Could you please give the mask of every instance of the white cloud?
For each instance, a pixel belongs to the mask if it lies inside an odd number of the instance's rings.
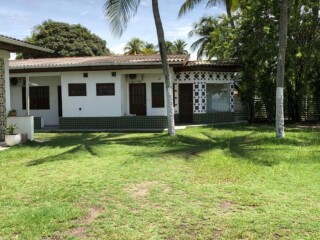
[[[127,43],[119,43],[119,44],[113,47],[112,47],[111,51],[112,51],[116,54],[123,54],[124,52],[123,50],[126,44]]]
[[[191,26],[180,26],[182,27],[177,27],[169,28],[171,29],[165,32],[165,33],[168,39],[171,38],[169,39],[185,38],[189,35],[188,34],[192,28]]]

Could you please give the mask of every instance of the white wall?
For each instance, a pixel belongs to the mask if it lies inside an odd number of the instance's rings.
[[[111,71],[98,71],[92,72],[88,71],[88,77],[86,78],[82,77],[84,72],[63,72],[61,76],[62,87],[63,111],[63,117],[96,117],[117,116],[121,116],[121,77],[118,73],[116,77],[111,77]],[[96,83],[115,83],[115,96],[96,96]],[[86,83],[87,91],[87,96],[68,96],[68,83]]]
[[[128,85],[124,74],[121,74],[121,115],[124,116],[128,115],[129,113],[128,103],[129,99],[128,91]]]
[[[146,83],[146,88],[147,106],[147,115],[150,116],[162,116],[166,115],[166,107],[162,108],[152,108],[152,86],[151,88],[152,83],[163,82],[164,82],[164,78],[163,74],[145,74],[144,77],[144,79]],[[165,86],[164,88],[164,95],[165,107],[166,105],[166,101]]]
[[[33,141],[34,139],[34,117],[32,116],[28,117],[8,117],[7,122],[7,124],[10,124],[17,125],[17,128],[16,133],[18,133],[22,135],[22,140],[24,141],[28,139],[28,140]]]
[[[166,90],[164,85],[164,95],[165,107],[163,108],[152,108],[152,92],[151,83],[161,82],[165,83],[165,79],[163,74],[162,69],[142,69],[138,70],[123,70],[118,72],[123,75],[123,80],[126,86],[125,93],[127,98],[126,101],[126,114],[129,114],[129,87],[130,81],[125,80],[125,74],[143,74],[143,81],[139,82],[140,83],[145,83],[146,85],[146,92],[147,112],[147,116],[166,116],[167,114],[166,105]],[[173,82],[175,76],[173,70],[173,68],[170,68],[172,79]]]
[[[143,74],[144,76],[142,83],[146,83],[147,116],[166,115],[166,108],[152,108],[151,83],[154,82],[164,82],[164,77],[160,69],[154,69],[152,70],[127,70],[115,71],[117,73],[115,78],[111,74],[113,71],[87,71],[89,77],[85,78],[83,76],[83,72],[65,72],[61,74],[63,106],[63,117],[97,117],[120,116],[129,115],[129,86],[130,82],[126,80],[125,75],[134,73],[137,74]],[[96,96],[96,83],[115,83],[115,96]],[[68,96],[68,83],[86,83],[87,89],[87,96]]]
[[[58,87],[61,83],[59,76],[30,76],[30,84],[35,84],[38,86],[49,86],[50,98],[50,109],[46,110],[30,110],[30,114],[35,117],[43,117],[44,123],[46,125],[59,125],[58,106]],[[22,86],[11,86],[11,108],[17,110],[18,116],[26,116],[26,111],[22,107]]]
[[[31,110],[31,114],[36,117],[43,117],[45,125],[58,125],[59,120],[58,113],[58,103],[57,86],[61,84],[62,92],[62,103],[63,117],[97,117],[124,116],[129,114],[129,86],[130,82],[125,79],[125,74],[143,74],[145,79],[140,83],[146,83],[147,116],[151,116],[166,115],[166,108],[152,108],[151,82],[164,82],[164,77],[161,69],[141,70],[98,71],[84,71],[53,73],[30,73],[30,82],[38,84],[40,86],[50,86],[50,110]],[[12,109],[16,109],[20,116],[26,115],[26,111],[22,109],[22,91],[21,87],[11,87],[11,93]],[[96,83],[115,83],[115,96],[96,96]],[[86,83],[87,89],[87,96],[68,96],[68,83]],[[18,77],[25,76],[25,74],[15,74],[14,76]],[[111,76],[111,72],[117,72],[116,77]],[[83,77],[83,73],[88,73],[88,78]],[[166,95],[164,90],[165,106],[166,104]]]

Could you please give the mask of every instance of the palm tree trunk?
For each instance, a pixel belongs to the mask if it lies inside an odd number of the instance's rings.
[[[226,9],[227,15],[230,20],[231,25],[232,29],[235,29],[235,26],[234,21],[232,17],[231,11],[231,7],[232,3],[230,2],[233,0],[225,0]]]
[[[288,0],[281,0],[280,13],[280,19],[279,42],[279,50],[278,54],[277,73],[277,78],[276,101],[276,138],[285,138],[284,125],[284,99],[283,95],[284,85],[285,63],[285,57],[287,42],[287,38],[288,16]]]
[[[168,130],[168,134],[171,136],[175,135],[174,111],[173,100],[173,88],[170,70],[167,58],[167,55],[165,42],[164,33],[159,11],[158,0],[152,0],[152,5],[155,24],[156,26],[158,39],[159,49],[161,57],[162,65],[165,78],[166,95],[167,105]]]

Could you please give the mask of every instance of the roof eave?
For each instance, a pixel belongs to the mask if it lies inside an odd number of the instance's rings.
[[[37,46],[21,41],[13,39],[0,36],[0,49],[3,49],[12,52],[39,52],[54,53],[54,51],[53,50],[42,47]]]

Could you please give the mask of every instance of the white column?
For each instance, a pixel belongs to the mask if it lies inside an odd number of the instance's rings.
[[[30,90],[29,92],[30,88],[29,90],[30,87],[29,74],[27,74],[26,79],[26,106],[27,116],[30,116]]]

